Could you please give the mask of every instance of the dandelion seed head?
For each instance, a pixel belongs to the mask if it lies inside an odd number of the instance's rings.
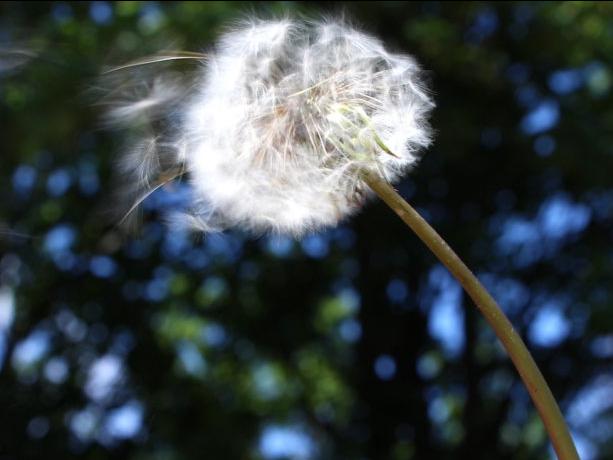
[[[369,192],[362,179],[363,171],[375,172],[391,182],[396,181],[416,163],[419,153],[431,140],[427,117],[433,104],[421,80],[419,67],[412,57],[388,52],[380,41],[339,21],[305,22],[286,19],[274,21],[256,20],[244,23],[223,35],[194,77],[187,96],[177,96],[176,85],[170,85],[168,90],[155,89],[150,95],[121,109],[114,117],[120,121],[155,106],[170,115],[165,144],[175,146],[175,161],[183,163],[194,191],[194,202],[184,221],[200,229],[220,229],[239,227],[255,232],[271,231],[296,235],[334,225],[360,208]],[[155,174],[155,158],[142,155],[142,164],[138,164],[139,154],[137,150],[128,164],[140,184]],[[147,152],[147,144],[141,144],[140,151]]]

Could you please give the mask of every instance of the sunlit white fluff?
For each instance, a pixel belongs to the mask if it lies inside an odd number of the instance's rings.
[[[194,192],[192,207],[184,221],[203,230],[217,230],[236,226],[256,232],[271,231],[296,235],[336,223],[359,208],[368,192],[361,178],[362,170],[375,171],[393,183],[416,162],[418,152],[431,142],[426,117],[433,105],[422,84],[418,64],[409,56],[389,53],[379,41],[340,22],[329,21],[309,23],[290,20],[258,21],[242,24],[222,37],[184,93],[158,79],[156,90],[145,98],[115,109],[115,118],[121,121],[134,118],[140,113],[164,114],[167,122],[161,132],[153,132],[140,146],[125,164],[135,175],[136,190],[146,192],[162,183],[158,176],[167,171],[187,171]],[[147,146],[156,148],[153,164]]]

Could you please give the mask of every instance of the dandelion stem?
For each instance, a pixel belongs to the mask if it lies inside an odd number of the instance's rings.
[[[394,189],[391,185],[374,173],[365,173],[364,180],[391,209],[407,224],[459,281],[493,329],[507,351],[523,381],[538,411],[548,433],[559,460],[579,460],[577,452],[562,414],[544,378],[526,346],[496,302],[476,277],[441,237]]]

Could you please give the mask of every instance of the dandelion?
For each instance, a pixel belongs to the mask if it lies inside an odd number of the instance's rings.
[[[182,219],[206,230],[220,230],[234,226],[258,232],[271,231],[296,235],[334,225],[360,208],[369,192],[361,175],[368,170],[393,183],[415,164],[420,150],[431,142],[427,116],[433,105],[421,80],[419,67],[412,57],[389,53],[378,40],[339,22],[302,22],[280,20],[276,21],[252,21],[224,35],[186,90],[182,92],[177,82],[159,77],[152,83],[144,97],[115,106],[110,114],[112,120],[124,124],[145,114],[156,119],[162,110],[163,128],[140,141],[123,165],[140,195],[150,190],[163,170],[188,172],[193,190],[192,210]],[[166,162],[164,169],[156,166],[161,162]]]
[[[333,225],[357,210],[374,190],[422,240],[460,282],[505,346],[540,414],[560,459],[579,459],[570,434],[551,391],[519,335],[489,293],[441,237],[390,185],[415,165],[419,152],[431,142],[427,118],[433,104],[421,80],[419,67],[410,56],[389,53],[378,40],[339,22],[307,22],[285,21],[253,21],[227,33],[203,62],[203,68],[188,85],[179,79],[158,76],[151,84],[145,84],[145,96],[114,107],[110,118],[122,124],[149,123],[153,129],[139,141],[124,162],[124,172],[132,178],[134,200],[129,207],[128,216],[148,194],[177,177],[188,174],[194,192],[190,211],[175,218],[205,231],[237,227],[257,232],[271,231],[296,235]],[[176,58],[204,58],[188,52],[138,61],[127,67]],[[126,86],[120,84],[113,98],[120,100]],[[131,91],[144,86],[138,80],[126,87]]]

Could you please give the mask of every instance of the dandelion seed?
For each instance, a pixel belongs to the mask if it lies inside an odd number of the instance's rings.
[[[360,208],[370,193],[362,178],[362,171],[375,172],[390,182],[396,181],[416,163],[419,151],[431,143],[427,117],[433,105],[421,80],[419,67],[412,57],[388,52],[379,41],[341,22],[328,21],[311,23],[289,20],[267,21],[255,20],[240,26],[221,37],[215,49],[202,60],[203,65],[190,82],[178,85],[176,81],[157,75],[146,96],[114,108],[110,113],[112,119],[123,125],[144,116],[164,121],[126,157],[124,170],[129,171],[134,187],[127,207],[130,211],[160,183],[159,176],[168,176],[167,171],[185,171],[193,188],[194,201],[183,219],[175,215],[173,219],[209,231],[237,226],[257,233],[269,231],[298,235],[337,223]],[[138,67],[148,59],[137,61]]]

